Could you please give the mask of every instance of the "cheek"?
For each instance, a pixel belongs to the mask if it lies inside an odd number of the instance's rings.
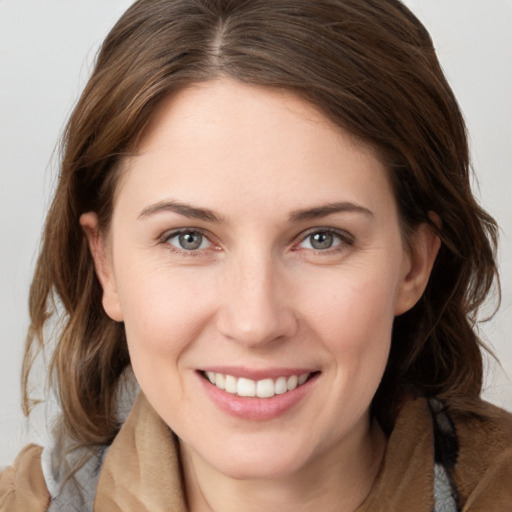
[[[124,318],[125,329],[133,366],[151,372],[151,368],[156,368],[160,365],[178,366],[181,362],[181,354],[192,345],[212,313],[213,296],[211,279],[199,272],[178,272],[160,265],[141,265],[136,261],[126,261],[126,265],[120,265],[124,274],[119,276],[120,287],[118,291]]]
[[[342,278],[331,281],[331,290],[329,294],[315,293],[309,295],[307,313],[307,325],[313,332],[313,336],[320,340],[325,348],[330,354],[333,363],[332,368],[335,375],[337,389],[343,390],[351,395],[348,399],[361,404],[371,400],[379,384],[388,360],[394,316],[394,306],[395,296],[393,289],[394,284],[392,279],[379,279],[377,275],[369,275],[365,278],[358,278],[355,271]],[[340,283],[333,287],[334,282]]]
[[[374,275],[368,275],[362,278],[348,272],[346,276],[333,277],[329,282],[329,293],[322,293],[318,290],[310,292],[304,298],[308,305],[305,310],[311,324],[314,328],[330,338],[339,340],[341,349],[345,344],[347,350],[356,349],[369,343],[374,339],[381,339],[389,336],[394,317],[394,308],[395,300],[394,285],[387,279],[379,279]],[[327,335],[332,332],[332,336]]]

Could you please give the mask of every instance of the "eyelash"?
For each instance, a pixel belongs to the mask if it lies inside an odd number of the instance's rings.
[[[190,249],[180,248],[175,246],[170,242],[173,238],[178,237],[183,234],[197,234],[201,236],[209,242],[212,246],[216,246],[210,239],[204,231],[198,228],[185,228],[181,229],[178,229],[171,232],[166,232],[160,239],[161,244],[166,244],[166,248],[172,252],[178,255],[186,257],[195,257],[203,255],[205,250],[211,249],[210,247],[201,249]],[[203,240],[202,239],[201,244],[202,246]]]
[[[171,252],[186,257],[197,257],[203,255],[205,251],[218,248],[206,233],[202,229],[196,228],[186,228],[174,230],[166,233],[159,238],[160,243],[165,244]],[[341,252],[354,244],[354,237],[345,231],[332,228],[316,227],[308,230],[300,234],[292,245],[292,250],[295,251],[302,249],[299,246],[315,234],[325,234],[334,236],[338,239],[338,243],[331,247],[324,249],[306,248],[303,250],[311,251],[319,255],[324,255]],[[183,234],[197,234],[204,237],[212,247],[192,249],[179,248],[170,243],[170,240]]]
[[[298,246],[314,235],[321,234],[333,235],[335,237],[340,241],[335,245],[324,250],[312,248],[307,250],[312,251],[320,255],[324,255],[341,252],[354,244],[354,237],[345,231],[332,228],[316,227],[301,233],[299,241],[293,244],[293,250],[300,250]]]

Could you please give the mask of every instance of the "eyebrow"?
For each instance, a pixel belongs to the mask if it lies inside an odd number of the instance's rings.
[[[360,213],[372,217],[374,216],[373,212],[367,208],[351,202],[336,202],[311,208],[296,210],[290,214],[290,222],[297,222],[316,219],[328,216],[334,214],[347,212]]]
[[[225,221],[210,209],[194,207],[186,203],[174,201],[161,201],[143,209],[137,218],[142,219],[161,212],[171,212],[179,214],[192,219],[196,219],[208,222],[221,223]],[[295,210],[290,213],[289,222],[298,222],[320,218],[339,213],[349,212],[360,213],[373,217],[374,215],[372,211],[362,206],[349,202],[337,202],[310,208]]]
[[[194,207],[185,203],[173,201],[162,201],[144,208],[137,218],[142,219],[161,212],[173,212],[192,219],[196,219],[210,222],[219,223],[223,222],[222,218],[218,217],[213,211],[205,208]]]

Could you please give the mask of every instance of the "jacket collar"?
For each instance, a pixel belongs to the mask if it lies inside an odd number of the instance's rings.
[[[177,441],[167,426],[154,410],[142,393],[140,393],[129,416],[111,446],[106,456],[99,480],[94,508],[94,512],[123,512],[127,511],[166,512],[187,512],[183,489]]]
[[[427,401],[423,397],[407,402],[400,411],[389,439],[381,469],[369,495],[356,512],[373,512],[377,510],[413,510],[417,512],[432,512],[434,508],[434,443],[432,421]]]
[[[140,393],[129,416],[107,453],[99,480],[94,508],[95,512],[120,512],[128,510],[143,510],[149,512],[188,512],[184,494],[177,439],[149,403],[144,395]],[[378,510],[414,510],[418,512],[431,512],[433,508],[434,459],[431,420],[427,402],[421,398],[406,404],[398,418],[390,438],[380,473],[369,495],[356,512],[368,512]]]

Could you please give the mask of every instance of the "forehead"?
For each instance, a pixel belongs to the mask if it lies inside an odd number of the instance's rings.
[[[329,120],[320,108],[286,88],[276,88],[244,83],[231,78],[223,77],[214,80],[192,84],[170,96],[157,108],[141,139],[137,153],[140,154],[148,150],[170,134],[180,135],[184,138],[197,133],[199,127],[205,135],[210,130],[216,136],[223,135],[240,137],[249,131],[251,136],[255,129],[264,133],[276,127],[288,125],[288,132],[300,119],[303,131],[307,124],[310,131],[322,131],[331,138],[343,138],[345,143],[349,143],[363,151],[374,153],[372,148]]]
[[[369,202],[376,189],[391,193],[388,176],[376,153],[327,119],[316,107],[288,91],[244,84],[230,79],[221,79],[188,87],[167,99],[157,110],[143,138],[136,154],[125,161],[122,175],[117,191],[131,190],[134,201],[164,199],[166,194],[187,201],[213,202],[216,198],[229,199],[228,203],[233,203],[242,196],[247,207],[267,202],[284,203],[289,198],[289,209],[302,199],[314,202],[337,202],[349,193]],[[205,206],[218,207],[214,204]]]

